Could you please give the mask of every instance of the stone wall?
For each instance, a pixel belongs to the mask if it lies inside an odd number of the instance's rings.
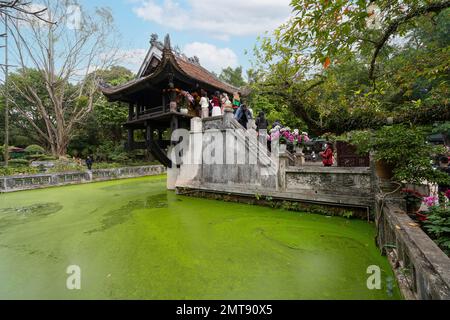
[[[283,185],[280,186],[283,193],[291,194],[296,198],[301,197],[306,200],[313,200],[319,202],[323,202],[346,205],[353,205],[357,207],[372,207],[374,204],[374,185],[372,179],[372,172],[370,168],[341,168],[333,167],[329,168],[319,167],[287,167],[284,173]]]
[[[142,167],[132,167],[112,169],[94,170],[91,172],[75,172],[48,174],[27,175],[19,176],[0,177],[0,192],[10,192],[28,190],[50,187],[93,182],[147,176],[158,175],[167,172],[164,166],[144,166]]]
[[[377,243],[383,254],[387,255],[395,272],[403,294],[406,299],[435,300],[450,300],[450,259],[398,205],[391,203],[385,203],[380,200],[377,207],[377,226],[378,232]]]
[[[233,118],[233,114],[229,113],[222,117],[210,118],[201,120],[197,118],[192,120],[190,136],[189,149],[184,158],[184,162],[181,166],[174,181],[174,187],[198,188],[236,192],[240,190],[256,192],[260,190],[277,190],[277,164],[268,156],[266,148],[260,148],[256,136],[256,132],[252,133],[243,129]],[[214,161],[205,161],[204,155],[207,154],[209,146],[220,146],[220,157],[212,150],[215,155]]]
[[[340,168],[332,167],[328,168],[313,166],[293,167],[295,160],[289,153],[281,150],[280,146],[273,146],[272,154],[267,152],[266,139],[258,141],[256,132],[249,130],[234,130],[243,128],[233,119],[232,113],[222,117],[192,120],[189,144],[190,148],[185,156],[190,160],[175,171],[176,178],[171,175],[172,187],[185,190],[192,190],[234,194],[246,197],[250,196],[261,195],[266,197],[312,203],[338,205],[350,208],[366,208],[369,212],[374,208],[375,200],[373,182],[373,174],[371,168]],[[219,145],[224,145],[223,150],[219,163],[206,163],[200,159],[191,159],[195,156],[202,155],[207,147],[208,142],[207,132],[221,136],[215,143]],[[245,162],[229,163],[230,154],[232,159],[241,159]]]

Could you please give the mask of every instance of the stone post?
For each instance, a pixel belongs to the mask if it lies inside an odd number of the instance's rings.
[[[303,148],[299,147],[296,148],[295,159],[295,166],[299,167],[304,166],[306,161],[305,160],[305,156],[303,152]]]
[[[234,115],[233,110],[232,108],[225,108],[224,111],[223,122],[224,128],[231,128],[231,124],[233,118],[234,120]]]
[[[176,189],[177,182],[180,171],[180,169],[176,166],[175,165],[171,168],[167,168],[167,190],[171,191],[175,191]]]
[[[192,119],[191,120],[191,132],[195,133],[202,132],[203,128],[202,119],[197,117]]]
[[[257,126],[256,125],[256,121],[253,119],[249,119],[251,120],[248,120],[247,126],[247,130],[252,130],[256,131]]]
[[[286,171],[292,160],[289,154],[287,153],[281,153],[279,154],[278,167],[278,191],[282,192],[287,190],[286,189],[287,185],[286,180]]]

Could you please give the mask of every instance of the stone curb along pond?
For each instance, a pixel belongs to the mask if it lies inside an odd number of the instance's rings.
[[[364,221],[292,212],[276,209],[179,196],[166,190],[166,176],[154,176],[141,178],[27,191],[0,195],[0,299],[330,299],[401,299],[390,264],[376,247],[374,239],[376,233],[375,226]],[[69,290],[67,269],[74,266],[80,269],[80,290]],[[374,266],[380,270],[380,288],[370,290],[368,284],[373,274],[367,271]]]
[[[74,184],[78,184],[129,178],[147,176],[160,175],[166,172],[166,168],[161,165],[154,165],[152,166],[129,167],[109,169],[104,169],[80,172],[71,172],[48,174],[25,175],[0,177],[0,193],[5,192],[12,192],[44,188]]]

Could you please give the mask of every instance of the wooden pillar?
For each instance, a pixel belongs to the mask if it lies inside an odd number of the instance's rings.
[[[140,112],[141,114],[141,106],[139,103],[137,106],[137,117],[138,119]]]
[[[128,131],[128,148],[129,150],[133,150],[134,142],[134,129],[129,128]]]
[[[169,81],[169,90],[170,108],[170,112],[176,112],[177,110],[177,104],[176,100],[177,98],[177,94],[175,90],[175,86],[173,82],[173,76],[169,76],[170,80]]]
[[[132,121],[133,120],[134,110],[134,106],[131,102],[129,105],[129,112],[128,121]]]
[[[171,135],[175,130],[179,129],[179,120],[177,116],[172,116],[171,123]]]
[[[162,96],[162,101],[163,113],[166,113],[167,109],[166,103],[167,104],[166,98],[166,94],[164,92]]]
[[[137,120],[138,118],[139,111],[138,106],[139,105],[135,104],[133,105],[134,115],[134,119]]]
[[[146,138],[147,142],[152,142],[153,140],[153,129],[151,124],[150,121],[146,121],[145,126],[146,124]]]

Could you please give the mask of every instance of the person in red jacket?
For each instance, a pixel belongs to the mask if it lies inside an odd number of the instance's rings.
[[[322,156],[324,166],[327,167],[332,167],[334,163],[334,149],[332,144],[331,143],[327,143],[326,145],[326,149],[325,151],[320,153],[321,158]]]

